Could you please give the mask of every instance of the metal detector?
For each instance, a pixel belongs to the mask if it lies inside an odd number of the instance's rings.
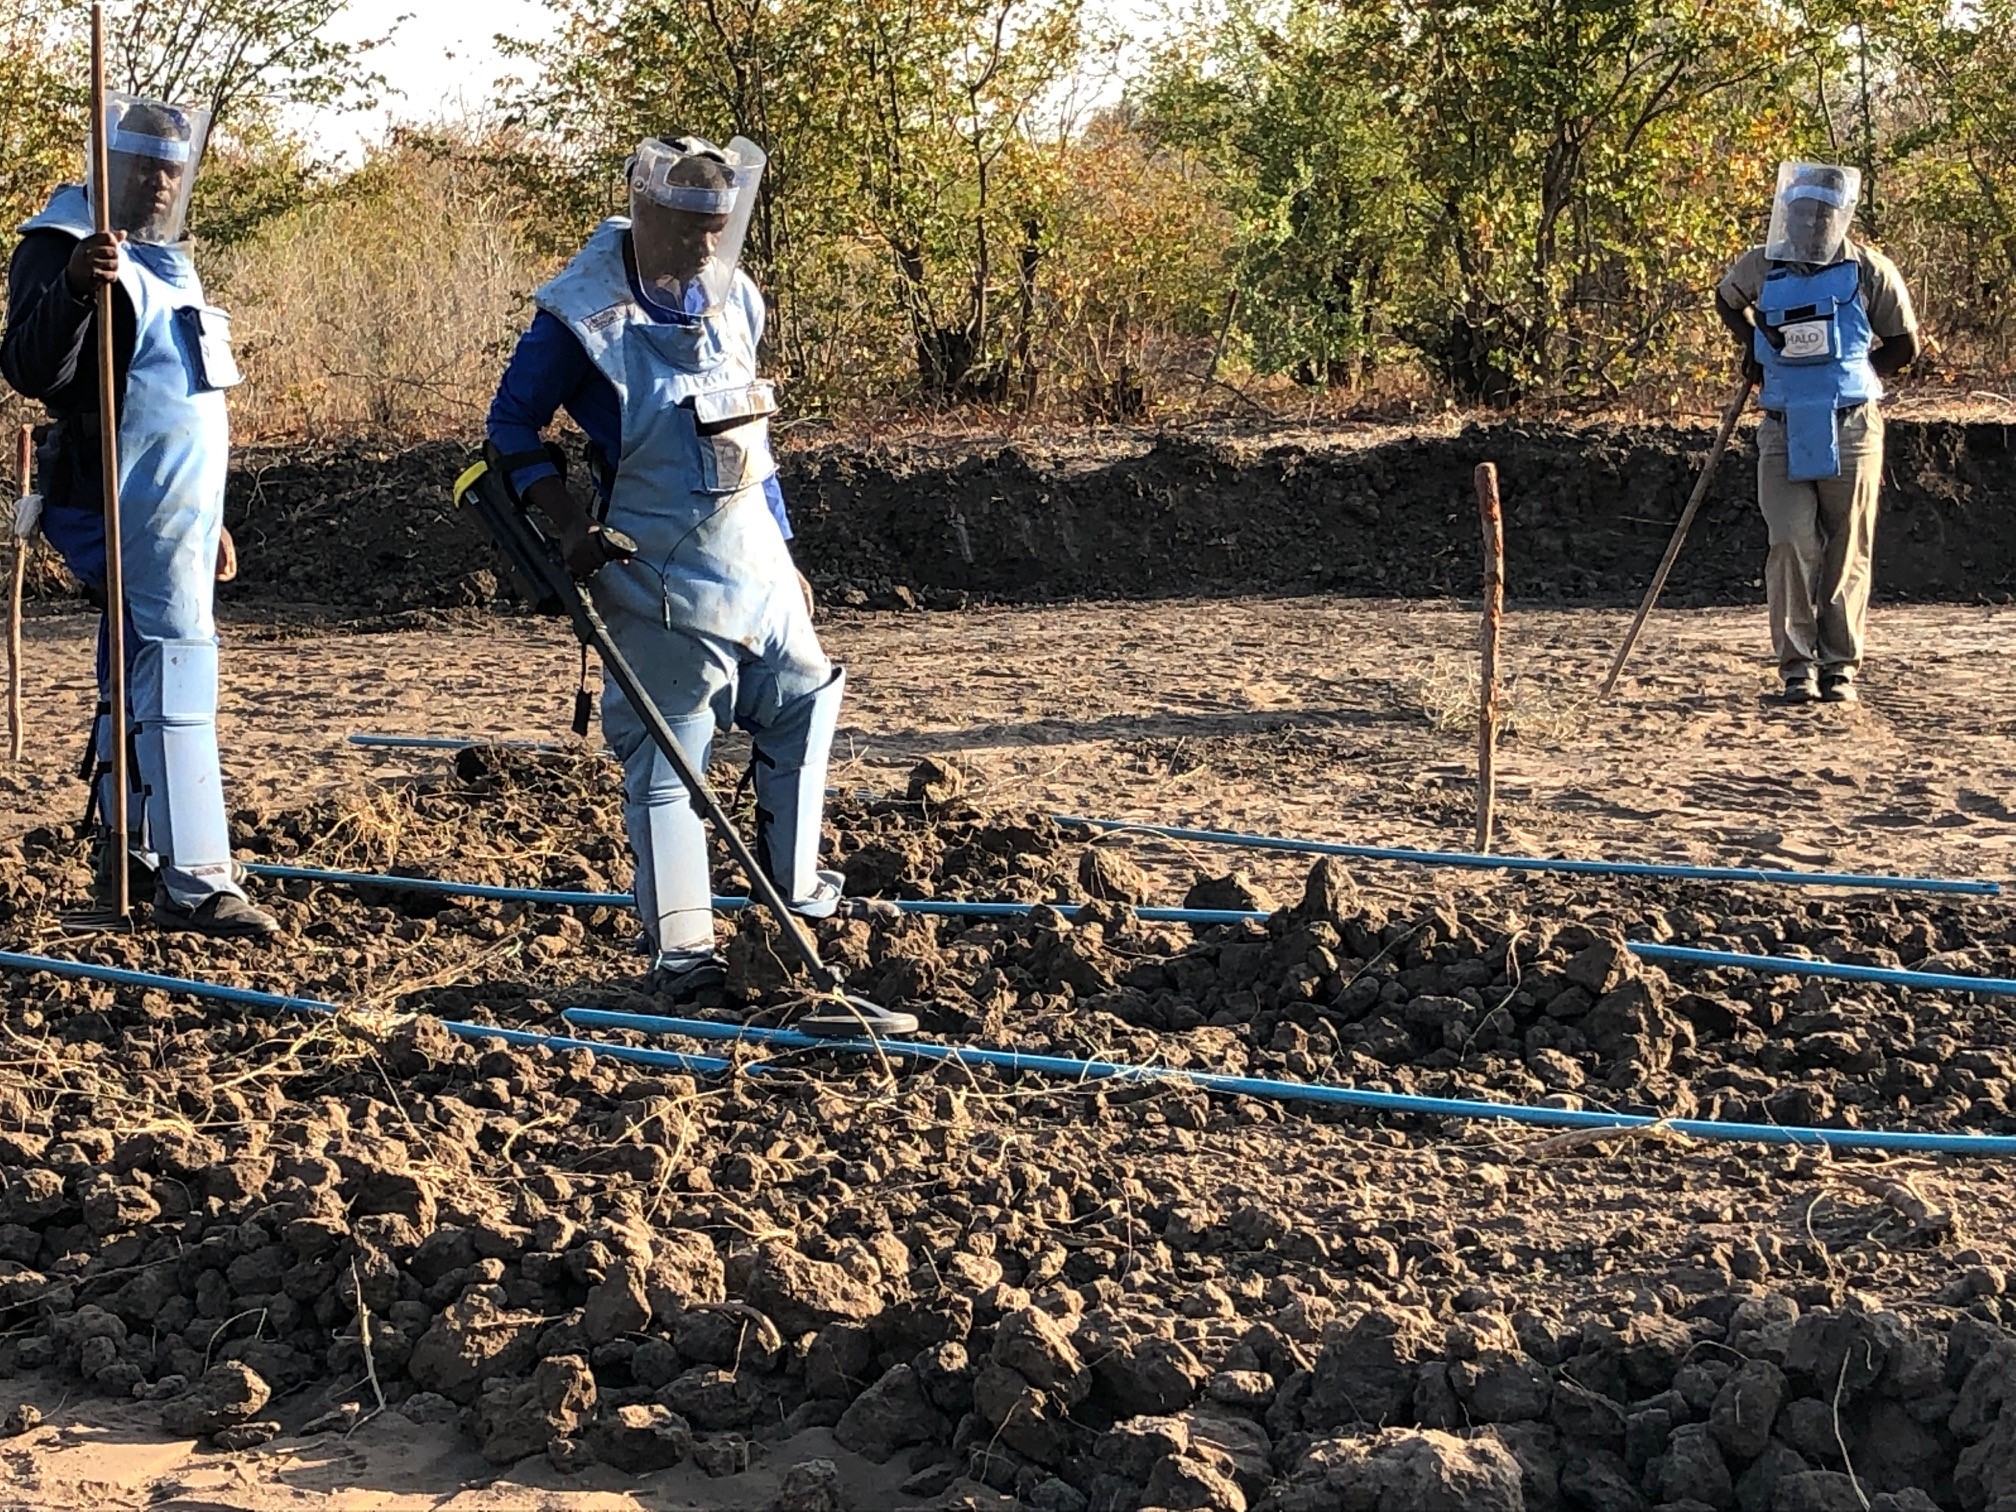
[[[790,948],[826,1002],[798,1021],[802,1032],[828,1037],[885,1036],[915,1033],[919,1024],[914,1015],[886,1008],[845,991],[842,973],[821,959],[816,944],[737,829],[700,771],[693,766],[586,592],[567,565],[558,542],[543,529],[511,487],[495,448],[486,445],[484,460],[469,468],[454,484],[455,502],[471,510],[498,546],[538,615],[569,618],[580,642],[599,656],[607,677],[621,690],[696,805],[728,848],[749,882],[751,895],[777,919]],[[635,553],[635,542],[604,526],[604,538],[618,553]]]

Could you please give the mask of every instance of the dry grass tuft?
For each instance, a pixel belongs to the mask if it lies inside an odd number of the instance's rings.
[[[1393,704],[1402,712],[1420,718],[1439,734],[1471,734],[1476,730],[1481,698],[1481,679],[1475,655],[1438,651],[1426,667],[1402,673],[1393,684]],[[1515,672],[1501,677],[1499,692],[1501,735],[1548,746],[1562,743],[1581,730],[1586,712],[1594,701],[1594,691],[1566,686]]]
[[[287,213],[243,245],[218,252],[205,266],[214,297],[231,309],[245,383],[231,395],[234,430],[246,441],[367,435],[399,440],[480,433],[487,406],[516,337],[530,317],[529,294],[552,269],[526,246],[508,188],[484,181],[472,163],[410,149],[389,154],[332,195]]]

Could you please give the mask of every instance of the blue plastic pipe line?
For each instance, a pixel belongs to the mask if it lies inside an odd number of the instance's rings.
[[[98,964],[0,951],[0,969],[25,973],[44,972],[59,976],[167,991],[202,999],[328,1017],[341,1014],[338,1004],[318,999],[270,993]],[[445,1030],[469,1040],[495,1039],[526,1048],[544,1048],[559,1052],[583,1050],[621,1060],[702,1075],[717,1075],[730,1070],[732,1063],[724,1059],[547,1035],[489,1025],[442,1020]]]
[[[2016,980],[1913,971],[1789,957],[1751,955],[1660,944],[1632,944],[1628,947],[1639,957],[1648,961],[1720,967],[1738,967],[1757,972],[1884,984],[1925,991],[1960,991],[1999,996],[2016,996]]]
[[[383,888],[391,890],[570,906],[634,906],[633,894],[523,888],[381,874],[336,871],[256,862],[245,869],[252,875],[278,880],[299,880],[338,886]],[[892,905],[903,913],[952,917],[1019,917],[1039,906],[1052,906],[1067,917],[1075,916],[1080,905],[938,900],[895,900]],[[1267,915],[1250,911],[1140,908],[1135,915],[1144,921],[1201,924],[1227,924],[1266,919]],[[730,913],[751,906],[747,897],[714,897],[714,909]]]
[[[1627,941],[1627,948],[1643,960],[1892,985],[1920,991],[1961,991],[2016,997],[2016,980],[1924,972]],[[344,886],[369,887],[559,905],[630,906],[635,900],[628,894],[529,889],[261,864],[247,867],[255,875]],[[1040,906],[1051,906],[1066,917],[1075,917],[1080,905],[950,900],[895,900],[890,904],[902,913],[948,917],[1020,917]],[[1144,921],[1210,925],[1265,921],[1271,916],[1259,911],[1139,908],[1135,915]],[[718,897],[711,900],[718,911],[735,911],[750,906],[747,897]]]
[[[1309,1101],[1391,1112],[1478,1119],[1502,1119],[1537,1126],[1630,1129],[1663,1121],[1652,1117],[1374,1092],[1352,1088],[897,1040],[827,1040],[792,1031],[573,1008],[562,1015],[571,1024],[788,1048],[820,1049],[992,1067],[1078,1081],[1173,1079],[1211,1092],[1284,1101]],[[1832,1129],[1745,1124],[1703,1120],[1667,1120],[1665,1125],[1683,1134],[1710,1139],[1884,1150],[1989,1155],[2016,1155],[2016,1137]],[[199,998],[329,1016],[341,1010],[324,1000],[261,992],[109,966],[0,951],[0,969],[35,972],[171,991]],[[725,1074],[733,1065],[725,1059],[444,1020],[443,1028],[460,1037],[559,1051],[585,1050],[598,1056],[703,1075]],[[759,1074],[772,1068],[760,1062],[742,1070]]]
[[[1357,845],[1054,814],[1051,819],[1062,826],[1108,831],[1130,831],[1205,844],[1410,863],[1436,867],[1733,882],[1768,885],[1855,888],[1991,896],[2000,896],[2002,886],[1995,881],[1691,866],[1667,864],[1522,857]]]
[[[1050,819],[1063,826],[1113,832],[1129,831],[1203,844],[1396,862],[1433,867],[1730,882],[1758,885],[1888,890],[1999,897],[2002,884],[1991,880],[1910,877],[1881,874],[1832,873],[1511,856],[1358,845],[1225,831],[1176,827],[1055,813]],[[524,741],[487,742],[468,738],[351,734],[350,743],[367,746],[459,749],[482,744],[552,751],[565,747]]]
[[[1705,1139],[1842,1148],[2003,1156],[2016,1155],[2016,1136],[1965,1135],[1750,1124],[1710,1120],[1660,1119],[1650,1116],[1386,1093],[1328,1084],[1313,1084],[906,1040],[822,1039],[795,1031],[585,1009],[569,1009],[562,1018],[581,1026],[757,1044],[769,1049],[815,1049],[987,1067],[1078,1082],[1167,1080],[1222,1094],[1347,1106],[1376,1111],[1468,1119],[1500,1119],[1529,1125],[1583,1129],[1631,1129],[1660,1124],[1682,1134]]]
[[[295,880],[353,888],[373,887],[396,891],[506,901],[517,901],[573,906],[634,906],[633,894],[524,888],[397,875],[354,872],[265,863],[250,863],[245,868],[250,875],[277,880]]]
[[[361,747],[459,750],[480,747],[494,747],[545,752],[559,752],[570,748],[559,743],[514,739],[492,739],[480,737],[418,737],[378,734],[353,733],[348,738],[348,743]]]

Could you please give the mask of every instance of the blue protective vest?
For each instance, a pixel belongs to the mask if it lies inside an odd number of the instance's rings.
[[[139,640],[184,640],[211,637],[215,565],[222,525],[230,435],[224,390],[241,380],[230,350],[228,317],[208,304],[186,245],[158,246],[128,241],[119,285],[135,314],[134,349],[119,407],[118,436],[122,550],[129,627]],[[85,190],[75,185],[60,188],[48,207],[19,229],[57,229],[82,239],[92,234],[93,225]]]
[[[536,305],[565,323],[618,395],[623,453],[616,461],[606,523],[633,536],[641,547],[635,560],[608,565],[591,580],[591,592],[621,639],[627,627],[655,625],[719,637],[762,655],[777,633],[779,595],[798,595],[795,567],[761,485],[777,471],[768,438],[768,415],[775,411],[774,387],[757,376],[756,351],[764,314],[760,292],[738,272],[728,302],[718,313],[674,323],[657,323],[637,302],[623,258],[628,218],[604,221],[570,265],[534,295]]]
[[[1765,410],[1783,413],[1787,439],[1788,477],[1793,482],[1839,477],[1838,411],[1883,397],[1883,386],[1868,359],[1874,338],[1862,297],[1860,260],[1852,258],[1806,274],[1789,264],[1771,264],[1754,308],[1758,327],[1752,343],[1764,375],[1760,404]]]

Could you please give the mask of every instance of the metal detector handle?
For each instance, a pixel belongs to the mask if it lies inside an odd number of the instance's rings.
[[[572,576],[556,542],[540,530],[520,501],[513,497],[501,471],[487,461],[471,467],[456,483],[456,502],[471,508],[497,543],[541,614],[569,616],[580,642],[597,652],[608,679],[616,684],[696,805],[724,842],[748,880],[752,895],[776,917],[794,953],[821,992],[838,992],[844,983],[840,973],[821,959],[816,946],[707,783],[679,745],[663,715],[619,647],[581,584]]]

